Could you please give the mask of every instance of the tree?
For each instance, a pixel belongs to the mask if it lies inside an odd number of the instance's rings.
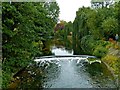
[[[89,28],[87,24],[88,16],[87,15],[90,9],[91,8],[87,8],[83,7],[79,9],[76,13],[76,17],[73,23],[73,47],[75,51],[79,50],[77,51],[81,50],[80,44],[82,37],[86,36],[84,35],[89,35],[90,33]]]
[[[2,27],[3,25],[2,29],[3,33],[2,34],[3,38],[2,42],[3,46],[2,51],[3,49],[3,58],[2,63],[3,69],[2,67],[3,75],[3,87],[7,87],[6,86],[9,82],[12,75],[13,75],[22,68],[27,66],[34,58],[34,57],[43,55],[42,49],[43,45],[43,40],[47,40],[53,31],[53,27],[56,23],[58,21],[54,20],[58,18],[57,16],[59,12],[58,6],[55,2],[54,6],[55,4],[54,8],[50,9],[52,7],[45,7],[45,3],[41,3],[23,2],[18,3],[16,2],[10,4],[10,3],[5,2],[3,3],[2,4]],[[58,10],[55,16],[51,16],[54,14],[49,12],[54,10]],[[51,10],[49,11],[48,10],[48,9]]]
[[[100,32],[103,32],[105,38],[106,36],[107,39],[108,41],[108,37],[109,39],[112,35],[112,39],[114,37],[117,32],[118,34],[118,21],[114,18],[110,17],[110,18],[104,20],[102,24],[102,26],[103,30]]]

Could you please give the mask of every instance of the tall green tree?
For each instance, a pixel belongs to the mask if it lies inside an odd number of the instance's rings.
[[[108,38],[112,37],[110,36],[115,36],[116,33],[118,33],[118,21],[114,18],[111,17],[106,19],[102,22],[102,26],[103,30],[102,31],[105,38],[107,38],[108,41]]]
[[[54,8],[50,9],[52,7],[45,7],[45,1],[44,3],[26,2],[21,2],[19,3],[15,2],[11,3],[5,2],[2,5],[2,35],[3,41],[2,39],[3,49],[3,58],[2,62],[3,66],[3,87],[4,87],[9,83],[11,76],[15,74],[16,72],[22,68],[27,66],[32,60],[34,57],[43,55],[42,51],[43,43],[42,41],[47,39],[51,34],[53,31],[53,27],[57,22],[58,15],[59,11],[59,7],[58,7],[57,3],[52,3],[49,5],[55,5]],[[53,17],[53,13],[49,13],[53,11],[57,11]],[[51,11],[48,11],[49,10]]]
[[[113,40],[116,33],[120,34],[119,29],[119,15],[120,17],[119,12],[119,3],[115,3],[114,5],[110,5],[108,9],[108,7],[96,8],[97,9],[85,7],[79,8],[79,9],[76,13],[76,17],[73,23],[73,44],[74,52],[77,52],[74,54],[87,54],[85,53],[89,51],[86,49],[89,49],[92,55],[93,50],[95,46],[88,42],[96,42],[96,40],[109,40],[109,38],[113,38]],[[87,43],[91,45],[86,45]],[[77,51],[78,49],[78,53]]]

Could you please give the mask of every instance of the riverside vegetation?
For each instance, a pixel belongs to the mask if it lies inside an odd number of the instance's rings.
[[[53,35],[53,28],[56,23],[57,23],[59,11],[59,8],[56,2],[51,3],[47,2],[42,3],[34,2],[18,2],[20,3],[14,2],[11,3],[7,2],[3,2],[2,5],[2,38],[3,49],[2,70],[2,88],[7,88],[12,78],[17,72],[23,68],[25,68],[29,63],[33,61],[34,57],[45,55],[46,53],[43,52],[45,47],[44,46],[45,41],[50,39],[49,38]],[[50,54],[49,50],[47,53],[48,55]]]
[[[76,16],[74,21],[72,22],[74,23],[70,22],[60,21],[61,26],[64,22],[65,27],[62,31],[60,27],[60,29],[57,33],[59,32],[60,35],[58,37],[65,42],[68,42],[66,43],[64,44],[69,47],[72,47],[74,51],[74,54],[84,54],[93,55],[101,59],[104,63],[108,64],[109,68],[113,71],[119,80],[118,82],[120,82],[120,61],[120,38],[117,42],[115,39],[115,35],[118,34],[120,37],[120,2],[114,4],[109,6],[109,8],[105,7],[99,8],[91,8],[87,7],[78,8],[80,9],[76,12]],[[72,40],[72,45],[70,45],[71,43]],[[66,44],[68,43],[69,41],[69,44]]]
[[[3,88],[7,88],[12,78],[15,74],[16,73],[23,68],[25,68],[29,63],[33,61],[34,57],[46,55],[50,55],[51,54],[50,50],[46,51],[45,44],[46,41],[54,37],[55,38],[64,41],[64,43],[67,47],[72,48],[73,48],[74,52],[74,54],[84,54],[93,55],[99,58],[103,61],[107,63],[112,68],[116,75],[119,75],[120,57],[120,38],[117,44],[114,39],[115,35],[116,34],[120,35],[120,2],[110,6],[109,8],[106,7],[94,9],[88,7],[84,7],[80,8],[79,9],[76,13],[76,17],[74,21],[72,22],[74,23],[70,22],[61,21],[60,24],[61,26],[58,27],[57,30],[53,30],[58,21],[59,9],[59,7],[56,2],[52,3],[27,3],[23,2],[19,3],[4,3],[6,2],[2,3],[2,27],[3,34],[2,32],[3,40],[2,39],[3,46],[2,73],[2,80],[3,78],[2,86]]]

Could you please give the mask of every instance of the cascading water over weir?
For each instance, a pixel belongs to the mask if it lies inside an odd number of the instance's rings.
[[[43,87],[46,88],[100,88],[98,87],[104,88],[108,87],[111,88],[115,88],[115,86],[114,82],[111,77],[108,73],[108,71],[101,61],[94,56],[84,55],[73,55],[73,50],[66,50],[65,47],[60,46],[60,47],[53,46],[51,49],[52,53],[54,53],[54,55],[52,56],[46,56],[36,57],[36,59],[34,60],[36,63],[36,65],[43,69],[46,73],[46,78],[42,81],[44,81]]]
[[[94,56],[80,55],[70,55],[66,56],[68,55],[61,56],[63,55],[59,55],[55,56],[43,56],[35,59],[34,61],[38,62],[36,63],[43,66],[45,64],[47,64],[49,67],[49,63],[54,63],[55,60],[57,65],[58,63],[60,67],[59,61],[62,60],[69,60],[69,62],[73,61],[74,60],[78,61],[76,62],[77,64],[82,61],[82,62],[91,64],[95,62],[97,62],[101,63],[101,61],[99,60],[89,61],[88,58],[97,58]],[[46,65],[46,67],[47,67],[47,66]]]
[[[47,73],[47,78],[45,80],[44,86],[42,87],[47,88],[88,88],[105,87],[110,87],[108,86],[112,84],[109,82],[113,82],[110,80],[106,81],[104,81],[105,78],[105,77],[102,76],[103,73],[101,71],[100,75],[104,78],[102,81],[102,79],[101,77],[101,80],[100,82],[97,75],[96,77],[92,76],[97,79],[95,80],[97,81],[92,80],[92,79],[89,74],[87,70],[87,66],[88,68],[90,64],[91,65],[95,63],[100,64],[101,64],[101,61],[96,58],[95,56],[81,55],[57,55],[53,56],[45,56],[39,57],[34,60],[38,66],[42,68],[42,66]],[[90,60],[87,60],[91,58],[95,60],[93,61],[88,61]],[[103,81],[106,84],[100,84],[102,83],[101,82],[103,83]],[[97,66],[99,66],[98,64]]]
[[[115,81],[111,74],[111,73],[107,68],[103,62],[99,59],[94,56],[84,55],[73,55],[73,50],[67,49],[63,46],[54,46],[51,48],[51,52],[54,54],[51,56],[45,56],[37,57],[34,59],[34,63],[30,63],[27,68],[26,71],[26,75],[27,73],[30,78],[24,78],[24,75],[21,76],[22,80],[22,82],[19,87],[21,89],[27,86],[28,86],[30,90],[33,90],[33,88],[54,88],[100,88],[100,89],[101,90],[101,88],[113,88],[112,90],[114,90],[116,87]],[[31,81],[29,84],[28,81]]]

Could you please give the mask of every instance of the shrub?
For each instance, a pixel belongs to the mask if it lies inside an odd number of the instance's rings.
[[[86,35],[88,36],[84,36],[81,40],[81,46],[82,50],[86,53],[84,54],[92,54],[94,49],[96,46],[96,39],[95,41],[92,35]]]
[[[119,70],[120,66],[119,68],[120,64],[120,58],[116,56],[112,55],[107,55],[103,58],[102,59],[103,61],[107,63],[111,68],[112,66],[112,68],[116,74],[117,72],[118,74]]]
[[[97,56],[99,58],[104,57],[106,54],[108,50],[104,47],[100,45],[98,45],[95,49],[93,53],[93,55]]]

